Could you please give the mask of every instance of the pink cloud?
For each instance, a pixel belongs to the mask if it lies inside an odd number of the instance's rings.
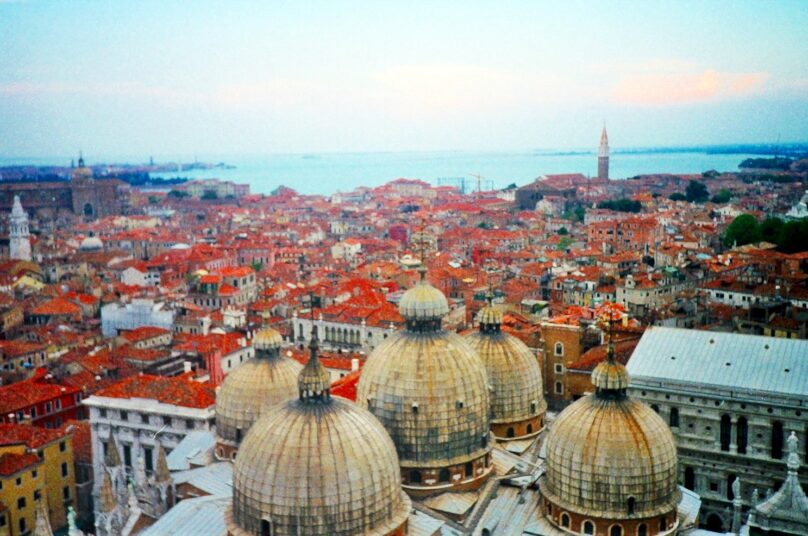
[[[619,103],[647,106],[690,104],[738,98],[757,93],[768,79],[768,73],[761,72],[749,73],[732,73],[715,71],[710,69],[697,73],[640,74],[626,76],[619,80],[614,90],[614,97]]]

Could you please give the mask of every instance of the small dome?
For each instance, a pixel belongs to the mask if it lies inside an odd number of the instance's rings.
[[[274,329],[270,328],[263,328],[256,333],[253,339],[252,345],[257,350],[269,350],[273,349],[276,350],[280,348],[283,342],[283,339],[280,333]]]
[[[400,301],[399,306],[399,312],[406,320],[439,320],[449,313],[448,301],[442,292],[431,285],[425,278],[425,271],[421,270],[421,279],[412,288],[405,292]]]
[[[472,349],[481,357],[486,369],[488,382],[491,387],[491,421],[494,428],[499,424],[510,424],[538,418],[546,412],[547,405],[543,395],[543,384],[541,372],[537,359],[523,342],[512,335],[499,331],[479,331],[469,334],[466,338]],[[532,424],[530,433],[539,431],[539,427]],[[493,433],[499,437],[506,437],[495,429]]]
[[[79,247],[80,251],[98,251],[103,249],[103,242],[98,237],[94,236],[90,236],[83,239]]]
[[[216,431],[220,438],[237,444],[266,408],[295,397],[297,393],[297,377],[303,366],[296,361],[277,355],[277,350],[272,352],[257,348],[256,356],[240,365],[226,376],[217,395],[216,406]]]
[[[647,519],[665,515],[666,523],[675,522],[675,513],[681,496],[677,483],[677,450],[672,433],[661,417],[645,404],[627,397],[628,376],[623,365],[615,363],[611,349],[608,360],[596,369],[593,379],[597,388],[596,394],[584,397],[567,407],[558,417],[551,428],[546,441],[546,474],[540,485],[544,498],[560,510],[586,517],[616,520]]]
[[[501,325],[503,318],[502,312],[497,308],[491,304],[489,304],[481,309],[478,313],[477,320],[480,325]]]

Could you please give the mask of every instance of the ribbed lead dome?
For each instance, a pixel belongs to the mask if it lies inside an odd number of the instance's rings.
[[[487,378],[483,363],[462,337],[442,330],[441,319],[448,309],[445,297],[423,279],[406,294],[407,304],[402,299],[402,312],[407,318],[407,327],[382,342],[370,355],[362,371],[357,391],[357,402],[368,408],[384,425],[396,445],[405,482],[413,487],[450,486],[471,480],[483,480],[489,472],[490,466],[487,456],[491,448],[488,440],[490,403]]]
[[[277,536],[331,536],[386,535],[398,530],[407,523],[411,502],[401,488],[398,460],[394,445],[378,420],[366,410],[347,400],[330,396],[329,388],[301,381],[302,388],[298,397],[268,411],[254,425],[243,442],[234,466],[232,509],[225,514],[229,533],[233,536],[243,536],[267,533]],[[301,376],[322,377],[314,343],[309,364]]]
[[[486,369],[488,381],[491,388],[491,421],[495,435],[501,438],[514,438],[535,433],[539,431],[543,422],[527,422],[523,430],[520,426],[510,427],[509,434],[496,425],[518,424],[540,419],[546,411],[547,405],[543,395],[543,385],[540,367],[536,358],[522,341],[511,335],[501,331],[502,314],[494,305],[490,304],[479,312],[478,318],[480,325],[480,330],[467,335],[466,339],[472,348],[481,357]]]
[[[443,293],[434,287],[426,280],[425,271],[423,267],[419,269],[420,275],[420,280],[410,289],[404,293],[399,303],[399,312],[407,321],[428,320],[439,320],[449,313],[448,301]]]
[[[586,517],[617,520],[645,519],[663,516],[671,523],[681,496],[677,484],[677,451],[672,433],[660,416],[645,404],[627,397],[628,376],[623,365],[615,362],[611,347],[609,357],[597,376],[593,374],[593,382],[597,382],[597,393],[578,400],[563,411],[551,427],[546,444],[546,474],[541,484],[542,496],[560,510]],[[649,524],[653,535],[659,525]]]
[[[302,366],[296,361],[280,356],[277,346],[268,349],[258,343],[262,335],[260,331],[253,341],[256,351],[255,357],[240,365],[226,376],[217,394],[216,407],[216,431],[219,438],[238,444],[265,408],[295,397],[298,393],[297,378]]]

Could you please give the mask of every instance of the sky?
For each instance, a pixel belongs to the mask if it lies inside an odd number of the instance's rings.
[[[501,2],[449,1],[365,2],[319,1],[135,2],[0,0],[0,157],[42,157],[83,153],[101,156],[251,155],[277,153],[469,150],[501,151],[594,148],[605,121],[613,148],[808,140],[808,1],[704,1]]]

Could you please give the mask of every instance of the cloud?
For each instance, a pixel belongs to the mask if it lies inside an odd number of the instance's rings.
[[[691,104],[741,98],[759,93],[770,75],[764,72],[740,73],[722,72],[710,69],[697,72],[685,72],[681,70],[674,72],[639,74],[630,74],[619,79],[613,92],[614,98],[618,103],[643,106],[658,106]]]

